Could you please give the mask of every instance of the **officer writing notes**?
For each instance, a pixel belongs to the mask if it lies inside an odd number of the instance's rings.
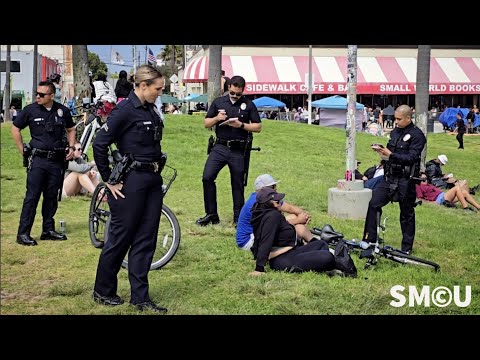
[[[102,249],[98,264],[93,295],[93,299],[100,304],[113,306],[120,305],[124,302],[117,294],[118,274],[123,260],[128,252],[128,271],[131,291],[130,302],[140,311],[148,310],[160,313],[166,313],[167,309],[152,302],[149,293],[148,275],[156,245],[163,198],[161,170],[162,162],[161,144],[163,124],[157,108],[154,103],[163,90],[165,81],[161,73],[155,68],[149,65],[141,65],[135,73],[134,89],[112,111],[107,121],[98,133],[93,145],[94,157],[98,169],[109,190],[108,203],[111,213],[111,222],[109,227],[108,240]],[[119,164],[125,164],[121,177],[113,178],[108,159],[109,146],[114,143],[125,159]]]
[[[416,198],[415,181],[409,178],[419,176],[421,153],[426,143],[426,139],[422,131],[412,123],[412,112],[409,106],[401,105],[395,111],[395,120],[397,127],[391,132],[391,136],[386,148],[378,144],[373,144],[372,149],[378,153],[382,159],[386,160],[384,172],[385,182],[381,183],[373,192],[369,205],[364,230],[363,240],[367,242],[375,242],[377,235],[377,212],[381,215],[383,207],[390,201],[399,202],[400,210],[400,221],[402,233],[402,239],[401,250],[411,254],[415,233],[415,217],[414,206]]]
[[[240,76],[233,76],[230,80],[227,94],[214,100],[211,105],[204,120],[205,128],[211,128],[215,125],[216,141],[210,152],[205,165],[202,179],[203,183],[205,216],[195,222],[202,227],[211,224],[216,224],[220,221],[217,210],[217,190],[215,181],[223,166],[228,165],[230,172],[233,203],[233,223],[237,223],[240,211],[244,203],[244,189],[245,149],[249,132],[261,132],[261,121],[255,104],[249,99],[242,95],[245,88],[245,79]]]
[[[27,174],[26,193],[21,213],[16,242],[22,245],[33,246],[38,244],[30,235],[36,213],[37,206],[41,195],[43,194],[42,213],[43,218],[41,240],[67,240],[66,236],[55,231],[55,225],[54,216],[58,207],[58,192],[61,191],[65,167],[65,161],[72,159],[75,139],[74,123],[69,109],[54,100],[55,92],[55,85],[49,81],[43,81],[38,84],[34,103],[28,105],[19,113],[12,126],[12,137],[17,147],[26,160]],[[21,130],[29,126],[31,138],[30,143],[24,147]]]

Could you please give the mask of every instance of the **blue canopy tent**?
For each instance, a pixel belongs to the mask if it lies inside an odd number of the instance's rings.
[[[311,102],[313,107],[319,108],[318,114],[319,116],[319,125],[340,128],[345,128],[348,102],[346,98],[338,95],[328,97]],[[362,127],[362,122],[364,115],[363,113],[364,105],[356,102],[355,121],[355,127],[357,131],[360,131]]]
[[[276,99],[267,96],[263,96],[254,100],[253,101],[257,108],[268,108],[272,107],[277,108],[282,107],[286,107],[286,104]]]
[[[480,127],[480,115],[478,114],[476,114],[475,117],[475,119],[473,123],[473,128]]]
[[[469,110],[468,108],[462,108],[451,107],[447,108],[441,113],[439,117],[439,121],[442,125],[446,126],[453,131],[455,129],[455,125],[457,117],[457,113],[461,113],[466,126],[468,125],[468,121],[466,119],[466,115],[468,114]]]
[[[328,109],[339,109],[346,110],[348,105],[348,102],[346,98],[338,95],[334,95],[329,97],[318,100],[312,102],[312,106],[314,107]],[[356,109],[359,110],[363,110],[364,106],[363,104],[357,103],[356,104]]]

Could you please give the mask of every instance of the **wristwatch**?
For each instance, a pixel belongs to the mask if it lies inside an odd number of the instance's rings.
[[[244,129],[245,125],[246,124],[242,122],[241,127],[239,128]]]

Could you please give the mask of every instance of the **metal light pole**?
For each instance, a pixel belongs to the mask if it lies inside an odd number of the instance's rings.
[[[136,50],[136,45],[133,45],[132,49],[133,53],[133,60],[134,74],[135,74],[137,67]]]
[[[346,122],[346,167],[345,180],[349,181],[356,180],[354,175],[356,166],[355,161],[356,156],[355,152],[356,124],[355,113],[356,115],[356,97],[357,75],[357,45],[349,45],[347,58],[348,64],[347,84],[348,88],[347,98],[348,102]]]
[[[312,45],[309,45],[309,67],[308,86],[308,124],[310,125],[312,122],[311,113],[312,115],[312,104],[311,106],[312,98],[312,49]]]
[[[356,108],[357,61],[357,46],[353,45],[348,45],[348,66],[347,71],[348,101],[346,121],[346,170],[344,179],[340,179],[337,183],[337,188],[329,188],[328,199],[328,214],[335,217],[353,219],[365,219],[367,212],[368,206],[372,193],[371,189],[365,188],[362,180],[356,180],[354,175],[356,166],[355,161],[356,157],[355,152],[356,118],[355,120]]]

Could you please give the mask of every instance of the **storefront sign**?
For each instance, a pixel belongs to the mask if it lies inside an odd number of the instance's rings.
[[[303,83],[247,83],[245,94],[304,94],[308,92],[308,87]],[[387,95],[398,94],[415,94],[416,84],[410,83],[373,83],[363,84],[357,84],[356,91],[357,94],[383,94]],[[441,94],[480,94],[480,84],[464,83],[437,83],[435,84],[430,84],[429,91],[430,95]],[[312,94],[347,94],[347,83],[317,83],[312,85]]]

